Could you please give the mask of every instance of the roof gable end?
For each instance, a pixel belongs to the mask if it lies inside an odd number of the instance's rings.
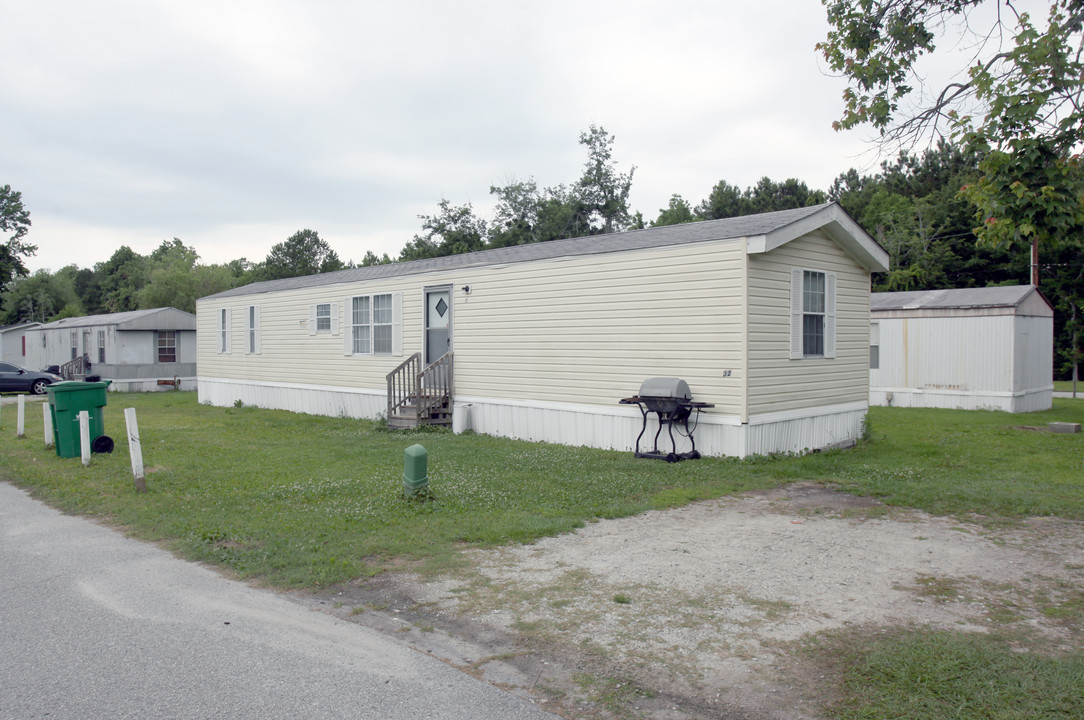
[[[819,206],[816,212],[760,235],[748,238],[747,249],[748,254],[769,252],[813,231],[822,230],[858,262],[860,266],[871,272],[886,272],[889,268],[889,254],[836,203]]]

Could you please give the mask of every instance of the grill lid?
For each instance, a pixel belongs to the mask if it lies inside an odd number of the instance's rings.
[[[664,398],[680,400],[691,400],[692,396],[689,386],[684,380],[677,378],[649,378],[642,382],[639,393],[640,398]]]

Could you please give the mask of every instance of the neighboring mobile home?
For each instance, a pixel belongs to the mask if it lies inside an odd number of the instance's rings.
[[[454,372],[442,376],[451,383],[456,414],[469,413],[469,427],[481,433],[574,445],[630,449],[642,427],[640,411],[617,401],[637,394],[642,380],[653,377],[678,377],[690,384],[694,399],[716,405],[699,416],[695,447],[704,454],[736,456],[816,448],[857,438],[868,406],[868,381],[870,272],[886,270],[889,257],[836,203],[772,213],[527,245],[252,284],[198,300],[199,401],[221,406],[244,404],[319,414],[375,418],[388,413],[389,375],[417,353],[421,365],[454,356]]]
[[[182,388],[194,389],[196,374],[196,318],[193,314],[169,307],[99,315],[67,318],[48,323],[27,332],[27,365],[37,370],[53,366],[66,369],[65,376],[95,376],[112,381],[110,388],[114,390],[149,391],[169,388],[157,381],[174,381]]]
[[[1053,308],[1033,285],[884,293],[874,293],[871,302],[871,405],[1001,410],[1011,412],[1026,412],[1050,409],[1052,401]]]
[[[26,322],[0,327],[0,361],[11,363],[21,366],[26,367],[26,341],[25,336],[27,331],[40,326],[39,322]],[[42,368],[29,367],[30,370],[39,370]]]

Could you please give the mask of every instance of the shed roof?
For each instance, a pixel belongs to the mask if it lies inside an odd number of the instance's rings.
[[[0,326],[0,334],[21,329],[36,328],[42,324],[33,320],[28,322],[19,323],[8,325],[4,325]]]
[[[480,251],[443,257],[356,268],[321,274],[259,282],[221,292],[207,297],[222,298],[409,275],[442,270],[524,262],[556,258],[609,253],[715,240],[750,238],[749,253],[765,252],[818,228],[823,228],[869,270],[887,270],[888,255],[837,203],[828,203],[809,207],[716,220],[705,221],[593,236],[563,239]]]
[[[166,307],[97,315],[65,318],[44,325],[36,329],[44,330],[107,326],[111,325],[122,331],[151,330],[195,330],[197,318],[193,314],[171,307]]]
[[[900,292],[880,292],[871,294],[871,312],[939,310],[937,311],[968,311],[986,309],[1017,309],[1029,304],[1044,314],[1042,306],[1052,313],[1049,303],[1033,285],[1018,285],[978,288],[947,289]]]

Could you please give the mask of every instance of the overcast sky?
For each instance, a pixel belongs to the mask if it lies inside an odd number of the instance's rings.
[[[346,260],[360,261],[367,249],[395,256],[441,199],[471,204],[485,217],[492,208],[489,186],[532,177],[543,187],[577,180],[586,156],[577,139],[593,122],[615,135],[614,156],[623,170],[636,165],[630,206],[652,220],[674,192],[697,204],[721,178],[744,188],[766,175],[778,181],[793,176],[824,190],[841,171],[873,164],[863,132],[835,133],[830,123],[840,115],[842,80],[831,77],[814,47],[828,29],[819,0],[673,1],[419,2],[175,0],[0,0],[0,182],[21,191],[33,224],[28,240],[40,246],[30,268],[91,267],[125,244],[144,255],[173,236],[194,247],[204,263],[263,259],[271,247],[301,228],[313,228]]]

